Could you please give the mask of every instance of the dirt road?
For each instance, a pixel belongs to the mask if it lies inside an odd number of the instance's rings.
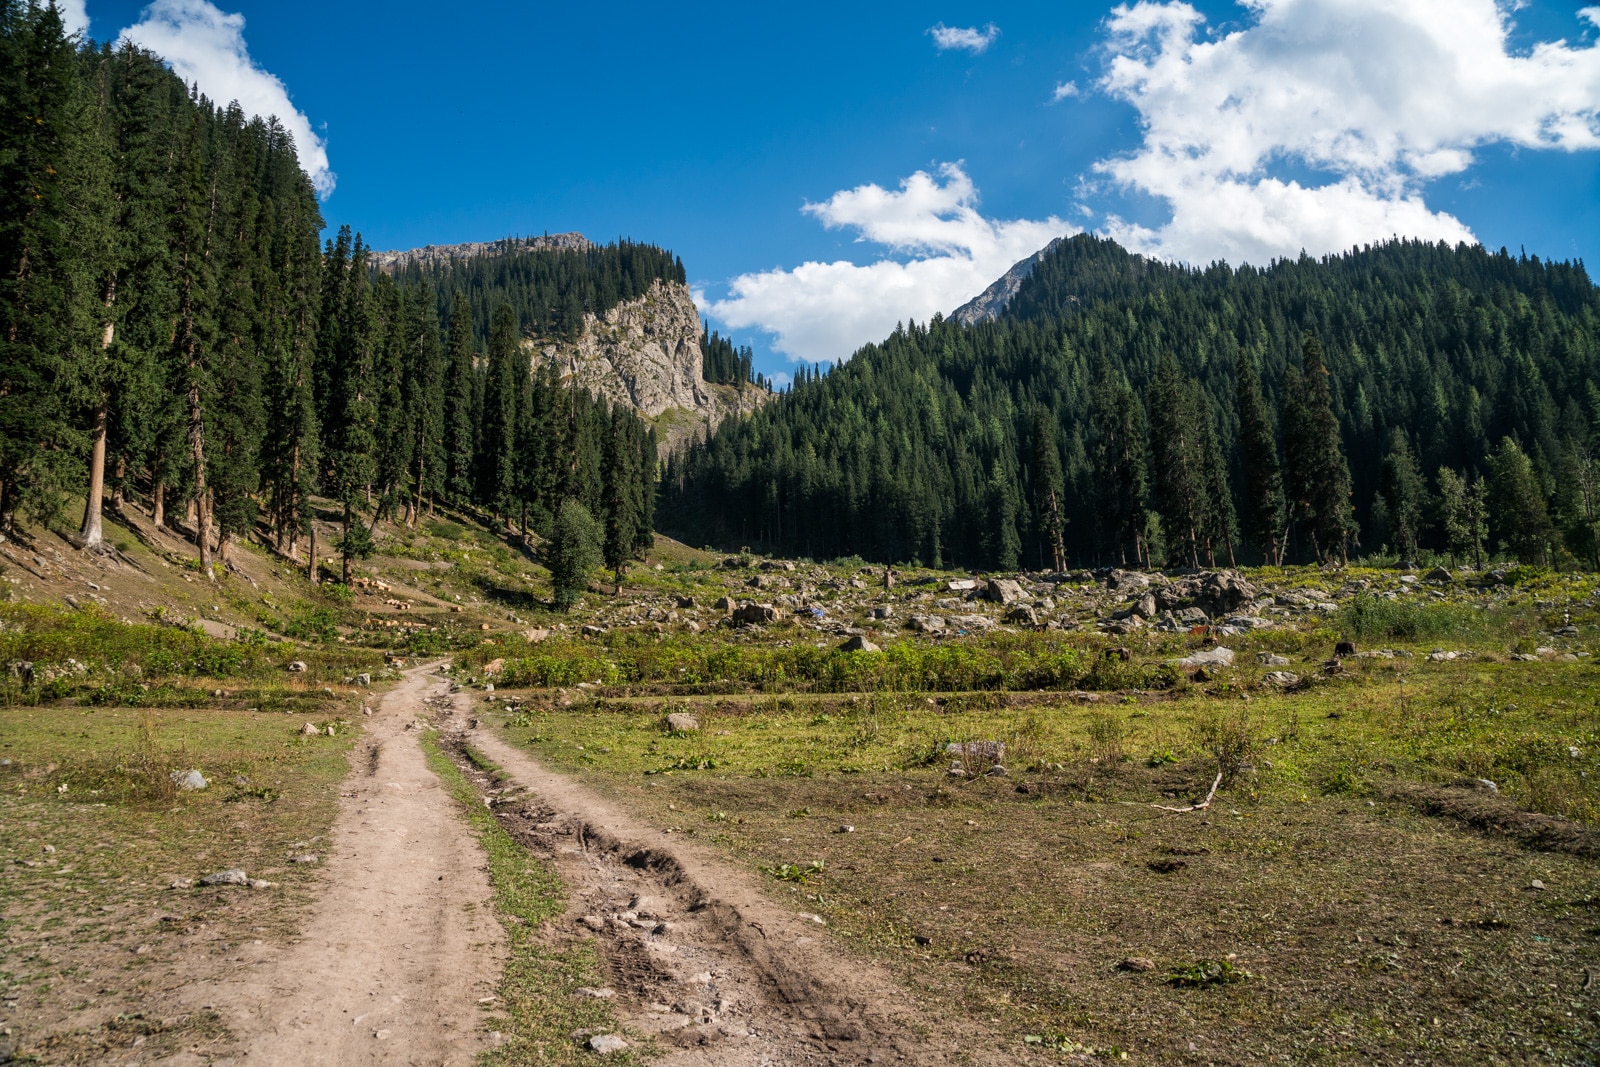
[[[263,1065],[470,1064],[489,1039],[480,1026],[480,998],[491,996],[501,970],[503,933],[492,912],[485,859],[453,801],[427,766],[417,739],[425,697],[445,691],[446,681],[420,667],[378,702],[356,755],[357,766],[344,786],[326,865],[326,884],[299,941],[283,949],[257,948],[258,958],[218,982],[183,990],[191,1011],[209,1005],[237,1037],[237,1062]]]
[[[285,948],[259,947],[226,977],[181,991],[188,1010],[214,1010],[236,1038],[233,1062],[243,1064],[468,1064],[495,1039],[481,1025],[483,1008],[502,972],[504,935],[492,912],[485,859],[452,798],[426,765],[418,740],[428,719],[439,726],[447,750],[471,744],[510,775],[498,783],[464,765],[512,837],[556,868],[566,888],[569,910],[550,932],[551,941],[596,939],[608,984],[599,994],[614,997],[625,1041],[654,1037],[668,1067],[809,1067],[826,1064],[943,1064],[1002,1062],[994,1035],[923,1015],[884,970],[851,956],[834,943],[821,920],[765,896],[755,878],[698,845],[647,826],[571,779],[549,771],[475,722],[469,693],[451,695],[446,679],[419,667],[379,703],[342,796],[321,895],[301,939]]]

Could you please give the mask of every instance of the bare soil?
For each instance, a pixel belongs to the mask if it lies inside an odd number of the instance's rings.
[[[268,1064],[468,1064],[491,1040],[478,1023],[498,976],[503,933],[492,913],[485,860],[416,743],[425,696],[446,684],[417,668],[377,704],[342,795],[322,890],[298,938],[285,945],[254,945],[229,972],[178,991],[184,1009],[212,1011],[233,1035],[232,1044],[242,1062]],[[189,1054],[170,1062],[221,1062]]]
[[[830,935],[818,916],[784,907],[761,892],[751,875],[698,844],[648,826],[566,776],[555,774],[468,717],[464,697],[459,708],[441,708],[445,737],[459,749],[468,745],[502,769],[501,787],[488,799],[512,836],[557,869],[569,893],[569,909],[549,937],[596,939],[624,1027],[638,1035],[653,1035],[667,1065],[929,1064],[1015,1062],[999,1052],[997,1036],[960,1021],[925,1014],[881,967],[846,952]]]

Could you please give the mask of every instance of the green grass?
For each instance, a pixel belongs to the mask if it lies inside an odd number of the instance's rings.
[[[1092,702],[1035,693],[1025,705],[999,694],[743,695],[713,698],[631,699],[496,692],[524,709],[500,716],[506,736],[554,766],[592,781],[652,821],[723,852],[777,899],[825,917],[835,937],[886,964],[928,1011],[991,1020],[1025,1062],[1047,1050],[1121,1055],[1147,1062],[1525,1062],[1543,1048],[1557,1062],[1577,1062],[1600,1037],[1600,1017],[1581,988],[1586,968],[1600,974],[1600,883],[1588,858],[1537,850],[1393,799],[1387,784],[1492,777],[1513,802],[1595,826],[1600,753],[1600,671],[1586,663],[1400,659],[1349,660],[1344,674],[1324,678],[1315,642],[1297,668],[1314,684],[1291,694],[1257,684],[1254,664],[1160,693],[1111,695]],[[1006,740],[1007,777],[950,778],[947,741]],[[1236,769],[1207,810],[1170,814],[1204,796],[1223,761]],[[696,735],[670,736],[663,715],[684,709],[700,717]],[[1153,970],[1118,968],[1130,956],[1151,960]]]
[[[226,1036],[207,1013],[161,1023],[133,1021],[166,989],[175,958],[202,930],[217,952],[261,937],[290,938],[315,887],[316,868],[286,862],[291,853],[325,853],[355,731],[303,738],[294,733],[304,718],[237,711],[56,707],[0,709],[0,773],[0,937],[8,947],[0,962],[0,985],[19,1007],[8,1013],[19,1055],[41,1054],[50,1063],[96,1058],[95,1049],[131,1055],[135,1039],[145,1037],[147,1054],[166,1054]],[[173,878],[196,878],[232,866],[279,884],[260,893],[168,889]],[[180,793],[171,788],[170,770],[199,769],[212,784],[203,792]],[[331,722],[327,706],[307,717]]]
[[[551,944],[541,927],[565,913],[564,891],[558,875],[515,842],[483,805],[480,795],[439,744],[437,731],[430,731],[421,738],[428,764],[463,807],[463,812],[487,854],[496,911],[505,927],[510,953],[500,984],[500,1001],[507,1013],[489,1024],[510,1040],[481,1056],[486,1067],[531,1063],[591,1063],[594,1056],[570,1036],[576,1028],[606,1033],[618,1029],[615,1014],[604,1000],[573,997],[576,988],[601,985],[599,957],[592,942],[586,941],[563,947]],[[493,773],[498,768],[469,748],[465,756],[477,768]],[[641,1062],[633,1050],[608,1058],[608,1063],[633,1064]]]

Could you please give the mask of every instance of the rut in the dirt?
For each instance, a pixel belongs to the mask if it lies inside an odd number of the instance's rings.
[[[443,734],[509,834],[531,852],[555,867],[569,891],[568,912],[548,934],[554,939],[596,938],[607,974],[607,988],[591,992],[614,997],[627,1029],[650,1034],[667,1050],[665,1064],[769,1065],[982,1063],[993,1059],[994,1035],[960,1031],[951,1024],[932,1025],[881,970],[847,956],[833,944],[819,917],[792,912],[764,897],[744,875],[621,815],[583,787],[549,772],[442,700],[438,708]],[[474,768],[464,751],[467,743],[503,769],[499,783]]]

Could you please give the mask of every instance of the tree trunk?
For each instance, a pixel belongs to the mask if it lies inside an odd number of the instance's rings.
[[[199,551],[202,573],[210,580],[214,580],[210,540],[211,533],[206,481],[203,415],[198,380],[191,380],[188,393],[189,421],[189,445],[194,466],[196,514],[196,541]],[[191,352],[191,368],[197,358]]]
[[[308,579],[312,585],[318,584],[317,536],[314,524],[309,526],[309,534],[308,555],[309,559],[308,568]]]
[[[341,554],[342,560],[341,572],[343,584],[347,587],[351,584],[352,561],[347,547]],[[344,542],[348,547],[350,534],[353,524],[353,513],[350,505],[346,504],[344,509],[343,524]]]
[[[80,547],[86,549],[94,548],[103,544],[102,515],[108,410],[106,402],[103,397],[93,412],[91,428],[91,452],[89,464],[89,482],[84,515],[79,535]]]
[[[152,493],[152,520],[154,525],[159,528],[165,524],[165,490],[164,481],[158,478],[154,483]]]
[[[218,559],[225,564],[230,558],[231,536],[228,532],[219,532],[217,553]]]
[[[80,533],[81,548],[93,548],[103,543],[102,516],[108,410],[108,400],[102,392],[93,416],[91,432],[91,453],[89,465],[89,487],[84,517]],[[102,335],[101,356],[103,361],[114,339],[115,323],[109,313],[115,299],[115,275],[107,283],[104,303],[107,313]]]
[[[112,495],[112,511],[119,516],[124,512],[125,502],[126,456],[119,454],[116,462],[115,473],[115,482]]]

